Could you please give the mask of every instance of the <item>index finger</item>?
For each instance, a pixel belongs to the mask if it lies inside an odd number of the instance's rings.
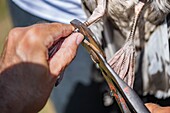
[[[47,25],[49,32],[49,34],[54,37],[54,40],[56,40],[61,37],[66,37],[72,33],[74,29],[74,27],[70,24],[55,23],[51,23],[53,24],[48,24],[48,27]]]
[[[50,47],[53,43],[53,42],[58,40],[63,37],[67,37],[69,35],[73,32],[74,28],[71,24],[70,24],[54,23],[45,23],[41,24],[36,24],[32,26],[28,27],[30,29],[28,33],[28,35],[30,35],[35,38],[39,40],[38,41],[43,43],[45,46]]]

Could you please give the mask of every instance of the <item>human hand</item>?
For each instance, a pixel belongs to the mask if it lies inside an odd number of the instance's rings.
[[[70,34],[73,32],[74,28],[70,25],[55,23],[51,24],[48,23],[44,24],[37,24],[32,26],[21,28],[16,28],[10,31],[6,45],[3,53],[1,58],[1,62],[0,73],[1,71],[0,80],[0,97],[2,97],[0,103],[0,112],[15,112],[20,113],[18,112],[31,113],[38,112],[45,104],[50,94],[58,76],[73,59],[75,57],[76,51],[79,45],[83,38],[82,34],[76,33]],[[61,45],[59,49],[52,58],[48,59],[48,48],[50,48],[54,42],[54,41],[58,41],[65,38]]]
[[[152,103],[147,103],[145,104],[147,108],[148,108],[151,113],[170,113],[170,107],[162,107],[156,104]]]

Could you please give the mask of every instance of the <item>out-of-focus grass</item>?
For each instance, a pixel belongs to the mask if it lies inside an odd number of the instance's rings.
[[[38,113],[57,113],[55,109],[54,105],[51,99],[48,99],[48,101],[44,108]]]
[[[1,52],[4,44],[5,38],[6,38],[8,33],[11,28],[12,24],[11,26],[11,22],[8,10],[7,1],[8,0],[0,0],[0,54]]]

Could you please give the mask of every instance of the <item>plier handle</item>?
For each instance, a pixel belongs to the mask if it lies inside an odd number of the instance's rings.
[[[115,72],[107,62],[105,55],[98,42],[97,41],[95,36],[89,28],[84,24],[78,20],[75,19],[70,22],[73,26],[74,26],[76,30],[83,34],[85,37],[82,43],[82,44],[87,50],[91,56],[94,63],[98,65],[101,71],[109,86],[111,90],[114,90],[110,87],[114,86],[119,93],[120,93],[128,107],[131,112],[138,113],[149,113],[149,111],[145,106],[139,97],[132,88],[129,87]]]

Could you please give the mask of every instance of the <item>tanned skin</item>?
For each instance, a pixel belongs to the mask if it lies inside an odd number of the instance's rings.
[[[0,109],[1,113],[36,113],[42,109],[47,101],[54,86],[57,78],[60,74],[65,68],[75,57],[78,46],[84,37],[79,33],[72,33],[74,29],[71,25],[62,24],[58,23],[54,23],[50,24],[46,23],[44,24],[37,24],[32,26],[20,28],[15,28],[11,30],[8,36],[7,41],[5,45],[4,50],[1,56],[0,65]],[[48,59],[48,48],[52,45],[54,41],[58,41],[65,38],[59,49],[52,58]]]

